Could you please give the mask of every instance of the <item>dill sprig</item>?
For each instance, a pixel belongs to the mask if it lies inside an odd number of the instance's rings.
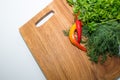
[[[120,56],[119,52],[120,38],[120,23],[117,21],[110,21],[103,24],[99,24],[95,26],[98,26],[95,31],[93,33],[89,33],[89,29],[85,27],[87,27],[88,26],[84,26],[83,29],[83,34],[88,37],[88,40],[86,45],[88,50],[88,56],[89,56],[91,61],[93,61],[97,63],[101,55],[102,60],[101,58],[101,62],[104,63],[106,61],[107,57],[107,55],[112,56]]]

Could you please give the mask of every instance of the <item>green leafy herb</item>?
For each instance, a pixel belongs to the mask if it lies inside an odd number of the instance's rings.
[[[120,0],[67,0],[68,3],[73,7],[73,11],[75,14],[79,12],[80,12],[79,19],[80,19],[85,23],[83,24],[89,27],[89,32],[93,32],[94,31],[96,27],[95,28],[96,23],[102,23],[102,22],[114,19],[118,19],[119,21],[120,17]]]
[[[120,56],[119,52],[120,40],[120,7],[120,0],[67,0],[67,1],[71,7],[72,6],[74,14],[81,13],[78,16],[78,17],[83,23],[83,32],[84,36],[88,37],[88,42],[87,40],[86,46],[88,50],[88,53],[87,53],[90,58],[90,60],[97,63],[100,58],[100,60],[103,64],[107,58],[107,55],[112,56]]]
[[[69,30],[63,30],[63,32],[65,36],[69,36]]]
[[[83,28],[83,34],[86,35],[87,35],[88,39],[88,41],[86,45],[88,49],[88,56],[89,56],[91,61],[93,61],[97,63],[100,55],[102,59],[101,58],[101,62],[105,62],[106,58],[107,60],[107,55],[112,56],[120,56],[119,52],[120,38],[120,23],[117,21],[112,21],[102,24],[96,26],[98,26],[95,31],[91,34],[85,32],[88,32],[88,30],[85,25]]]

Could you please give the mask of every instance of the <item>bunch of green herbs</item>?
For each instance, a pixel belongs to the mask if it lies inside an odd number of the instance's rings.
[[[120,56],[119,52],[120,38],[120,23],[117,21],[112,21],[102,24],[98,24],[99,28],[98,26],[95,31],[91,34],[88,34],[88,30],[89,31],[86,25],[85,27],[84,25],[83,29],[83,33],[86,37],[87,34],[88,40],[86,46],[88,50],[88,56],[89,56],[91,61],[93,61],[97,63],[99,59],[100,61],[100,62],[104,63],[106,60],[108,55],[111,56]]]
[[[107,60],[107,55],[112,56],[119,56],[120,54],[119,50],[120,42],[120,7],[120,0],[67,0],[68,4],[73,7],[73,10],[74,14],[81,13],[78,16],[78,17],[83,23],[83,32],[84,36],[88,37],[88,42],[87,40],[86,46],[88,50],[88,56],[89,56],[91,61],[93,61],[97,63],[100,57],[101,57],[101,62],[105,62],[106,58]]]

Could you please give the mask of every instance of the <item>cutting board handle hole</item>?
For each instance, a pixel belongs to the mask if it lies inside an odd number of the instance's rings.
[[[49,20],[54,14],[54,11],[51,11],[47,13],[39,20],[37,22],[35,25],[37,26],[35,27],[39,27]]]

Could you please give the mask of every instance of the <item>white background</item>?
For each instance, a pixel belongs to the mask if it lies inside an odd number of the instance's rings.
[[[0,0],[0,80],[46,80],[44,76],[30,52],[22,38],[19,32],[19,28],[25,23],[38,13],[40,11],[48,5],[53,0]]]

